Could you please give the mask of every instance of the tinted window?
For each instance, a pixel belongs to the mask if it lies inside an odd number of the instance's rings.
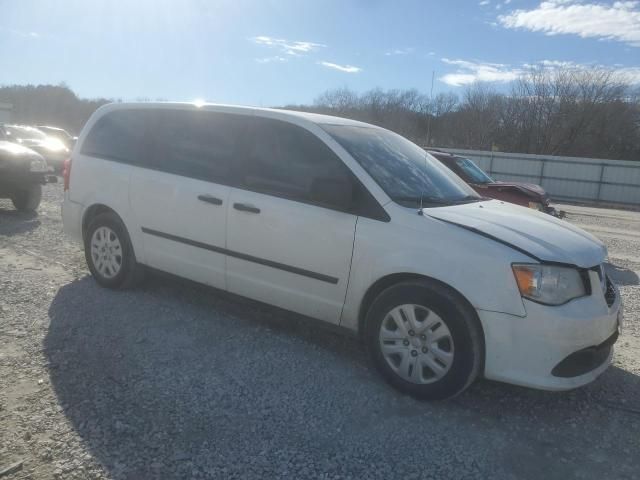
[[[422,200],[425,207],[467,201],[475,201],[481,198],[468,185],[452,172],[429,155],[421,148],[399,135],[383,129],[337,125],[324,125],[323,128],[353,156],[389,196],[395,201],[407,206],[417,206]]]
[[[176,174],[206,180],[223,181],[227,179],[243,135],[246,122],[246,116],[196,110],[174,110],[165,109],[154,112],[153,119],[149,126],[149,141],[150,149],[146,160],[149,167]]]
[[[319,180],[329,182],[352,182],[348,169],[326,144],[309,131],[295,125],[280,121],[256,117],[252,122],[250,145],[248,149],[246,166],[242,174],[243,182],[248,188],[303,201],[315,202],[313,191],[314,181]]]
[[[158,109],[146,110],[120,110],[107,114],[99,120],[88,135],[82,147],[82,153],[203,180],[224,181],[227,177],[244,129],[245,121],[243,116],[198,110]]]
[[[144,160],[142,156],[145,152],[143,144],[145,125],[149,113],[141,110],[120,110],[106,114],[97,121],[87,136],[82,146],[81,153],[87,155],[94,156],[134,164],[142,164]]]

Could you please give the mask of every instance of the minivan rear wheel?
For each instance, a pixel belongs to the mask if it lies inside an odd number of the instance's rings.
[[[427,400],[438,400],[452,397],[464,391],[477,377],[481,369],[483,352],[482,335],[474,310],[454,292],[440,284],[424,280],[399,283],[383,291],[373,302],[366,317],[366,342],[375,366],[386,380],[394,387],[417,398]]]
[[[89,270],[98,283],[104,287],[116,289],[124,289],[133,287],[141,280],[143,271],[142,266],[137,263],[128,233],[125,226],[118,216],[113,213],[108,212],[97,215],[90,221],[84,237],[85,257]]]

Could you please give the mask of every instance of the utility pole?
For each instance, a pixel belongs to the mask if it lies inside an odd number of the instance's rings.
[[[429,112],[428,122],[427,129],[427,146],[431,146],[431,125],[433,114],[432,112]],[[433,108],[433,93],[435,73],[435,69],[434,71],[433,69],[432,74],[430,93],[430,110],[434,109]]]

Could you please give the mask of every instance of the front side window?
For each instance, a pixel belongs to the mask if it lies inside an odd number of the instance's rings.
[[[246,160],[246,165],[242,173],[242,183],[250,189],[302,201],[316,203],[317,199],[313,190],[319,183],[332,184],[351,182],[351,177],[346,167],[324,142],[308,131],[298,126],[282,121],[264,118],[255,118],[252,123],[251,134]]]
[[[323,125],[322,128],[330,134],[367,172],[375,180],[391,199],[402,205],[413,207],[418,205],[422,202],[425,207],[476,201],[482,199],[468,185],[446,167],[426,153],[423,149],[401,136],[389,131],[373,127],[368,127],[337,125]]]
[[[494,183],[493,179],[490,177],[471,160],[467,158],[459,157],[455,157],[455,163],[460,171],[467,180],[472,183],[481,184]]]

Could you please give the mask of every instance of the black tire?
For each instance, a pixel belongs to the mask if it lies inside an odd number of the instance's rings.
[[[17,210],[25,212],[33,212],[37,210],[41,201],[42,193],[42,186],[38,184],[28,186],[12,195],[12,203]]]
[[[91,219],[84,236],[84,243],[85,257],[89,270],[97,282],[104,287],[114,289],[126,289],[131,288],[138,284],[143,278],[144,270],[142,266],[138,264],[135,255],[128,233],[125,226],[119,217],[113,213],[101,213]],[[111,277],[106,276],[100,272],[94,261],[91,251],[91,244],[94,233],[101,227],[106,227],[114,233],[118,240],[121,246],[120,267],[116,274]]]
[[[459,394],[472,384],[479,374],[482,367],[484,355],[483,335],[475,310],[455,292],[439,283],[425,280],[403,282],[387,288],[373,302],[366,315],[365,334],[366,343],[374,364],[386,381],[399,390],[421,400],[439,400],[453,397]],[[453,358],[448,370],[441,378],[430,383],[413,383],[403,378],[389,365],[382,352],[379,337],[383,322],[394,308],[406,304],[420,305],[437,314],[449,330],[455,348],[452,348]],[[411,350],[415,347],[405,347]]]

